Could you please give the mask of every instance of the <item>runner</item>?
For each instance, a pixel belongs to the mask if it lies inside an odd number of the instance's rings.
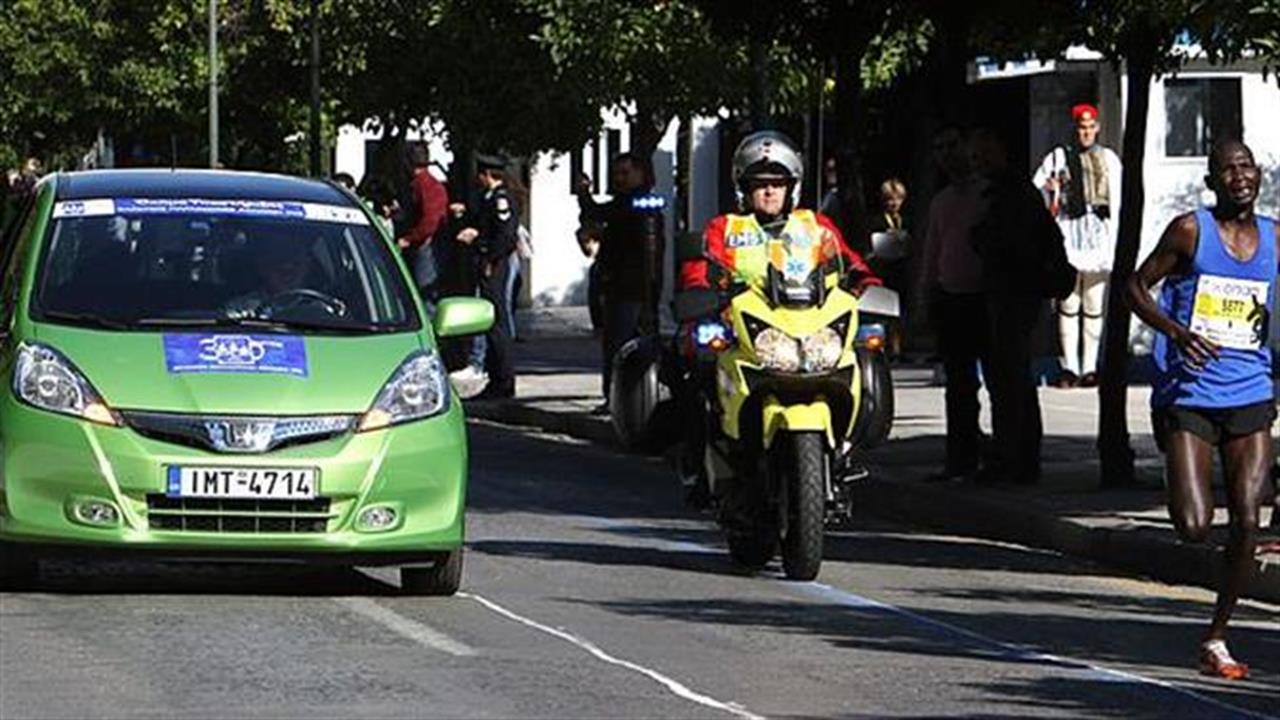
[[[1213,454],[1216,449],[1222,457],[1230,522],[1221,581],[1213,619],[1200,648],[1200,672],[1232,680],[1248,677],[1248,666],[1233,659],[1226,646],[1226,629],[1239,595],[1252,570],[1262,501],[1273,458],[1269,430],[1276,416],[1267,331],[1272,305],[1271,283],[1278,270],[1275,221],[1254,214],[1261,176],[1250,148],[1238,141],[1226,141],[1213,148],[1206,180],[1218,199],[1215,207],[1181,215],[1168,226],[1155,250],[1130,280],[1128,290],[1136,315],[1159,333],[1153,355],[1158,373],[1152,389],[1153,426],[1162,450],[1166,452],[1170,515],[1181,537],[1188,542],[1206,542],[1212,526],[1214,499],[1211,487]],[[1151,298],[1148,288],[1165,279],[1158,304]]]

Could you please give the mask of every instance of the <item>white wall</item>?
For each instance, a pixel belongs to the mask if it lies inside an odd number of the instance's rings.
[[[365,142],[379,140],[382,136],[382,132],[374,130],[372,124],[368,124],[363,128],[353,125],[340,126],[335,151],[334,172],[346,172],[353,175],[358,185],[362,180],[366,171]],[[406,141],[427,141],[432,161],[437,162],[447,168],[453,163],[453,154],[448,145],[448,134],[442,125],[406,132]],[[443,174],[436,167],[431,172],[443,181]]]
[[[1152,83],[1144,174],[1146,196],[1141,255],[1145,256],[1154,246],[1167,224],[1177,215],[1203,205],[1211,205],[1214,197],[1205,187],[1204,178],[1207,168],[1207,157],[1165,157],[1167,127],[1164,79]],[[1194,71],[1180,74],[1177,78],[1241,78],[1243,140],[1251,146],[1264,173],[1265,181],[1259,204],[1260,211],[1275,216],[1280,209],[1280,93],[1274,77],[1266,78],[1255,72]]]

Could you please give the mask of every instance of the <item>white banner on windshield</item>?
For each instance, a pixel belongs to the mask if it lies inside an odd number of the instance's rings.
[[[54,219],[78,217],[180,215],[225,215],[267,218],[286,218],[345,224],[369,225],[368,216],[359,208],[317,203],[242,199],[160,198],[102,198],[94,199],[60,201],[55,204],[53,214]]]

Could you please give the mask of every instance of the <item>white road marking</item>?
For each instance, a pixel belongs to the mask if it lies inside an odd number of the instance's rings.
[[[334,601],[350,611],[368,618],[394,632],[427,648],[460,657],[475,655],[475,651],[470,647],[422,623],[405,617],[367,598],[358,597],[335,598]]]
[[[1043,653],[1031,648],[1002,641],[931,617],[818,582],[788,583],[784,587],[797,589],[804,594],[845,605],[857,609],[870,610],[893,615],[944,634],[986,647],[1012,660],[1040,662],[1080,673],[1086,677],[1102,682],[1126,682],[1158,688],[1225,712],[1225,717],[1253,720],[1280,720],[1273,716],[1255,712],[1224,702],[1174,683],[1066,657]],[[715,546],[694,541],[670,541],[658,539],[645,543],[660,549],[683,552],[695,547],[710,552],[727,552]],[[591,524],[603,529],[616,529],[632,525],[632,521],[594,516],[573,516],[591,520]],[[1011,545],[1020,550],[1030,550],[1022,546]]]
[[[809,594],[856,608],[875,610],[894,615],[945,634],[960,637],[979,645],[985,646],[1010,659],[1023,661],[1040,662],[1084,673],[1088,677],[1105,682],[1126,682],[1154,686],[1226,712],[1226,717],[1256,720],[1273,720],[1272,716],[1256,713],[1218,700],[1170,682],[1052,654],[1040,652],[1031,648],[997,640],[976,632],[908,610],[817,582],[811,582],[796,586]]]
[[[458,595],[473,600],[488,609],[508,619],[575,645],[600,660],[645,676],[665,687],[671,693],[681,698],[706,707],[722,711],[747,720],[765,720],[762,716],[750,712],[738,704],[723,702],[697,692],[683,684],[655,670],[609,654],[593,643],[562,629],[554,628],[518,614],[486,598],[472,593],[463,592]]]

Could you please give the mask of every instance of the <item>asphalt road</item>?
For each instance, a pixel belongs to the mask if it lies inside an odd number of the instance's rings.
[[[1256,668],[1254,680],[1232,684],[1200,679],[1194,672],[1195,647],[1213,599],[1202,590],[1164,586],[1122,577],[1042,551],[933,534],[860,516],[850,530],[832,533],[820,583],[788,583],[774,575],[744,576],[729,565],[710,522],[682,510],[675,482],[661,465],[556,437],[474,423],[470,537],[464,593],[446,600],[400,597],[391,572],[244,566],[49,563],[39,593],[0,595],[0,717],[306,717],[549,717],[900,717],[1241,718],[1280,714],[1280,608],[1251,604],[1240,611],[1232,647]]]

